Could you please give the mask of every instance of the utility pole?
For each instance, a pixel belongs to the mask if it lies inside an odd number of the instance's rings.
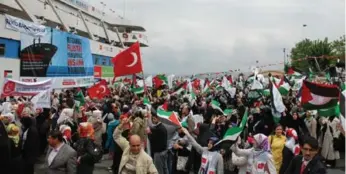
[[[286,48],[283,48],[283,52],[284,62],[284,66],[286,63]]]

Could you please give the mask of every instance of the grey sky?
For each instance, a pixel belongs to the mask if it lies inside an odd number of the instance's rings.
[[[332,39],[337,38],[345,33],[345,0],[339,0],[115,0],[103,0],[111,8],[115,10],[119,15],[123,15],[124,3],[126,7],[125,18],[131,20],[134,24],[141,25],[146,28],[150,47],[142,49],[145,73],[165,73],[184,74],[226,71],[232,69],[239,69],[246,70],[258,60],[260,65],[279,62],[283,61],[283,48],[292,48],[296,42],[306,37],[312,39],[328,37]],[[282,69],[283,65],[266,68],[268,69]],[[301,26],[307,24],[306,29]],[[91,0],[96,2],[101,0]]]

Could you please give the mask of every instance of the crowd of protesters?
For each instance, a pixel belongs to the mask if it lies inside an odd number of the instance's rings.
[[[236,81],[232,83],[237,92],[232,96],[225,90],[220,90],[215,87],[210,87],[210,91],[204,92],[200,89],[195,89],[197,99],[192,103],[189,99],[189,92],[183,92],[173,95],[174,90],[164,85],[159,88],[148,88],[144,94],[135,94],[127,87],[110,85],[110,94],[101,99],[90,98],[85,89],[68,89],[58,92],[52,91],[51,108],[37,108],[30,101],[28,97],[13,97],[5,99],[1,106],[0,141],[0,173],[23,174],[33,174],[39,159],[44,159],[47,174],[93,174],[95,164],[109,158],[114,162],[108,169],[113,174],[186,174],[190,173],[203,174],[265,174],[325,174],[327,167],[333,168],[340,157],[340,151],[344,151],[344,131],[340,123],[339,115],[332,115],[328,117],[320,117],[316,111],[308,111],[302,108],[296,96],[297,92],[291,90],[289,94],[283,98],[286,109],[278,123],[274,121],[270,106],[271,102],[270,97],[261,96],[254,101],[248,97],[249,89],[246,85],[239,87]],[[222,141],[227,130],[232,127],[239,125],[244,115],[249,110],[249,116],[244,130],[235,141]],[[166,104],[166,111],[174,111],[181,121],[186,120],[187,124],[176,125],[167,123],[157,111]],[[224,114],[211,105],[213,100],[219,101],[221,109],[232,109],[232,113]],[[85,97],[85,104],[76,108],[76,96],[81,91]],[[196,122],[195,115],[202,117],[202,122]],[[150,102],[150,107],[143,101],[146,96]]]

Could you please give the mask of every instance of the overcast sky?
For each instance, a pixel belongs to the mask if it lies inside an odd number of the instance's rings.
[[[164,73],[185,74],[209,72],[218,72],[236,69],[248,70],[250,65],[256,65],[256,60],[262,65],[283,61],[283,48],[291,49],[295,43],[304,38],[314,39],[327,37],[334,40],[345,33],[345,0],[339,0],[103,0],[109,8],[114,9],[119,15],[123,15],[124,1],[126,5],[125,16],[135,24],[143,26],[147,31],[150,47],[142,49],[145,73]],[[283,65],[269,68],[282,70]],[[303,23],[308,26],[303,28]],[[96,2],[101,0],[91,0]]]

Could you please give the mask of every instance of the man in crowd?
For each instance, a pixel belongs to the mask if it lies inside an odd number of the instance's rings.
[[[122,157],[121,160],[119,167],[119,174],[158,174],[158,172],[153,162],[151,157],[144,151],[141,145],[142,143],[140,137],[137,135],[131,135],[128,142],[122,135],[121,135],[123,131],[123,125],[128,123],[128,119],[124,118],[114,132],[113,137],[115,141],[120,147],[123,151]]]
[[[46,165],[48,169],[47,173],[50,174],[75,174],[76,172],[77,166],[76,161],[77,163],[77,154],[75,150],[71,147],[63,142],[63,136],[61,132],[59,131],[51,131],[48,137],[48,142],[50,146],[50,147],[47,153],[46,161]]]
[[[153,124],[154,125],[150,126],[150,130],[151,134],[149,134],[149,137],[152,155],[153,156],[155,165],[157,169],[160,174],[168,174],[168,166],[167,162],[168,158],[167,143],[167,131],[165,127],[160,121],[156,113],[152,113],[151,120]]]
[[[302,155],[297,156],[292,160],[290,165],[286,171],[285,174],[304,174],[308,173],[315,174],[326,174],[327,172],[325,167],[321,159],[317,154],[319,149],[318,142],[315,138],[311,137],[306,137],[302,148]]]

